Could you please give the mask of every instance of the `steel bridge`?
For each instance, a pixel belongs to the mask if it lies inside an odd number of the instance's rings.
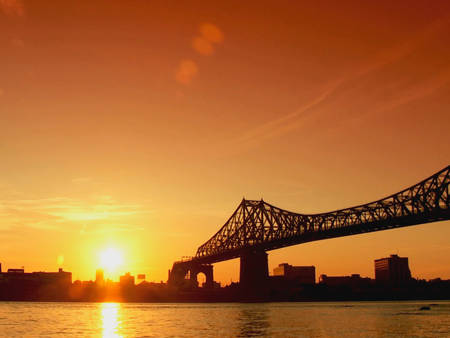
[[[316,214],[301,214],[283,210],[264,201],[247,200],[243,199],[236,210],[218,232],[198,248],[196,255],[187,261],[175,262],[169,276],[169,284],[180,284],[188,272],[193,283],[197,282],[197,272],[204,272],[207,278],[206,285],[213,285],[212,263],[223,261],[239,257],[241,259],[240,282],[242,286],[250,286],[268,277],[267,251],[308,242],[384,230],[446,220],[450,219],[449,197],[450,165],[428,178],[412,186],[380,200],[354,207]]]

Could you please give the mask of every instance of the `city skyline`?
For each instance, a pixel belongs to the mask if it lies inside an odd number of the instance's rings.
[[[99,267],[95,271],[95,278],[88,279],[87,281],[93,281],[98,283],[98,280],[107,281],[118,282],[121,278],[130,274],[126,267],[119,269],[114,268],[115,274],[110,274],[111,270],[110,263],[100,263]],[[308,266],[293,266],[288,263],[279,263],[274,265],[273,269],[269,269],[269,275],[272,276],[283,275],[287,265],[289,267],[306,269],[309,274],[311,268],[314,272],[317,277],[327,274],[323,271],[320,274],[315,272],[316,267],[314,265]],[[6,265],[0,261],[0,273],[8,271],[14,272],[17,271],[30,273],[30,271],[26,271],[25,266],[21,266],[20,268],[10,266],[3,271]],[[396,254],[390,254],[389,257],[378,258],[373,260],[375,264],[373,276],[367,276],[367,278],[376,279],[377,261],[383,261],[398,257],[398,253]],[[137,273],[136,276],[136,280],[145,281],[156,283],[161,282],[166,283],[167,281],[146,280],[145,274]],[[421,275],[410,272],[410,278],[420,280],[420,278],[416,276]],[[406,260],[406,266],[408,266],[408,261],[409,257],[404,258],[400,256],[400,259]],[[40,270],[38,271],[34,271],[31,273],[47,273],[46,271]],[[350,275],[354,276],[355,274],[360,275],[357,271],[353,271]],[[428,280],[441,279],[440,275]],[[199,274],[199,280],[204,280],[204,274],[202,278]],[[63,272],[63,268],[58,268],[59,272]],[[232,281],[231,279],[229,284],[225,282],[223,286],[230,284]],[[104,257],[100,257],[100,261],[104,260]],[[81,281],[79,278],[73,281]],[[116,253],[114,253],[113,258]]]
[[[401,257],[396,254],[391,254],[387,257],[379,258],[373,260],[374,266],[374,277],[362,276],[363,278],[385,282],[391,280],[395,282],[396,278],[405,281],[412,279],[419,280],[409,269],[409,257]],[[269,276],[272,277],[282,276],[296,279],[299,283],[310,284],[320,283],[319,277],[323,276],[337,278],[356,276],[361,277],[360,273],[354,271],[348,276],[331,276],[324,273],[316,273],[316,266],[294,266],[285,262],[279,264],[269,271]],[[141,274],[134,275],[129,272],[122,272],[117,275],[117,279],[105,277],[105,268],[98,268],[95,272],[95,278],[83,281],[78,279],[70,281],[71,283],[86,282],[93,282],[103,287],[105,282],[113,282],[122,284],[122,279],[131,277],[133,281],[133,285],[144,282],[168,284],[164,281],[146,280],[145,275]],[[60,275],[64,276],[68,275],[72,276],[72,272],[59,268],[58,272],[40,271],[26,271],[24,266],[17,268],[9,267],[3,271],[4,266],[0,261],[0,273],[7,274],[11,273],[15,276],[27,275],[28,276],[33,275],[39,277],[49,275],[57,276]],[[198,287],[202,287],[202,283],[204,282],[204,278],[200,278]],[[224,287],[234,284],[232,282],[223,285],[217,284],[217,286]],[[389,268],[390,261],[394,261],[394,268]],[[395,272],[393,276],[388,275],[393,271],[389,269],[394,269]],[[428,281],[442,279],[439,276]],[[381,270],[383,274],[377,275]],[[135,280],[140,282],[135,284]],[[127,279],[124,283],[128,283]],[[397,263],[399,260],[401,264]],[[315,280],[317,276],[317,283]]]
[[[110,248],[120,251],[127,270],[112,273],[113,279],[126,272],[147,274],[148,280],[167,281],[167,271],[180,256],[192,254],[224,224],[242,197],[269,202],[296,213],[326,212],[377,200],[416,183],[448,165],[450,154],[450,51],[447,41],[450,34],[449,3],[437,0],[432,7],[418,0],[405,7],[385,0],[372,4],[322,2],[322,6],[283,2],[261,6],[240,2],[175,4],[133,2],[133,6],[124,6],[115,1],[61,2],[43,0],[37,4],[29,1],[0,1],[0,70],[0,153],[5,161],[0,168],[0,259],[6,267],[26,267],[28,271],[52,271],[59,267],[72,272],[74,279],[90,280],[99,266],[101,253]],[[302,244],[269,252],[269,272],[280,263],[317,266],[317,274],[346,275],[356,272],[373,277],[373,268],[365,262],[396,253],[410,257],[410,270],[420,278],[450,278],[449,220],[411,227]],[[239,261],[215,264],[215,280],[226,283],[239,279]]]

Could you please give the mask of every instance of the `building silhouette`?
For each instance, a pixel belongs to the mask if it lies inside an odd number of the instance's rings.
[[[122,287],[133,286],[135,285],[135,277],[133,276],[128,272],[124,275],[120,276],[120,282],[119,282]]]
[[[406,282],[411,280],[411,273],[409,268],[408,259],[407,257],[400,257],[393,253],[390,257],[378,259],[374,260],[375,270],[375,278],[377,282],[386,283],[399,283]]]
[[[104,277],[104,271],[101,269],[97,269],[96,272],[96,276],[95,283],[100,286],[103,286],[105,282]]]
[[[67,300],[72,284],[72,273],[64,271],[60,268],[57,272],[25,272],[24,268],[16,269],[9,269],[5,273],[0,267],[0,299],[8,301],[18,300],[23,301],[50,301],[54,300],[61,301]]]
[[[302,284],[315,284],[315,266],[293,266],[287,263],[283,263],[273,269],[273,276],[281,276],[289,280],[294,280]]]
[[[59,268],[58,272],[36,272],[26,273],[23,268],[19,269],[8,269],[6,273],[1,271],[1,263],[0,265],[0,283],[22,283],[45,284],[57,284],[61,286],[70,286],[72,282],[72,273],[70,272],[63,271],[63,269]]]
[[[319,283],[325,285],[332,287],[339,287],[343,286],[352,287],[359,287],[365,285],[370,285],[371,279],[367,277],[362,277],[358,274],[353,274],[349,276],[329,276],[322,274],[319,278]]]

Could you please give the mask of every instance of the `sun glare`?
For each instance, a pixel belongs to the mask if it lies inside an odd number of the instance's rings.
[[[114,272],[118,267],[122,265],[123,261],[123,257],[122,252],[114,248],[108,248],[100,253],[100,267],[105,270],[109,272]]]
[[[116,303],[102,303],[100,306],[101,310],[103,329],[103,338],[123,337],[118,333],[120,327],[121,322],[120,319],[120,304]]]

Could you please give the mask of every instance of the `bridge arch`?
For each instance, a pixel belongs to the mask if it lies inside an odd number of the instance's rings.
[[[198,287],[203,287],[206,282],[206,275],[202,272],[200,272],[198,273],[196,278],[198,283]]]
[[[195,286],[200,286],[198,282],[198,275],[202,273],[205,277],[205,288],[209,288],[213,287],[213,266],[211,265],[194,265],[190,270],[190,277],[191,283]]]
[[[170,285],[180,287],[184,286],[189,285],[189,287],[199,287],[198,276],[201,272],[205,277],[205,288],[212,288],[214,284],[213,275],[213,265],[209,264],[201,264],[190,261],[186,262],[175,262],[173,265],[172,270],[169,270],[169,279],[168,281]]]

